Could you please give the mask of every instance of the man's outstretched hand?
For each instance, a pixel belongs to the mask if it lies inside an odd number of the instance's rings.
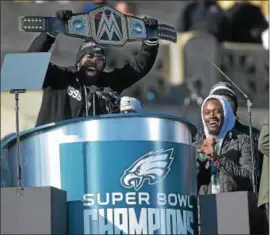
[[[71,18],[73,14],[74,13],[70,10],[60,10],[56,12],[56,18],[60,20],[61,21],[66,22],[71,19]],[[47,34],[51,37],[55,38],[58,34],[59,33],[53,32],[48,32]]]
[[[158,21],[156,19],[152,18],[144,17],[143,20],[146,26],[150,28],[155,29],[158,27]]]
[[[56,12],[56,17],[61,21],[66,21],[70,20],[73,14],[74,13],[70,10],[60,10]]]
[[[152,29],[157,29],[158,27],[158,21],[156,19],[152,18],[144,17],[143,20],[146,26]],[[156,38],[149,38],[146,40],[157,43],[158,39]]]

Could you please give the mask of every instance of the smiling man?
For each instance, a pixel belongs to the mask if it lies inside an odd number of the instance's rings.
[[[204,119],[205,124],[209,132],[212,136],[216,136],[219,134],[219,130],[220,131],[224,121],[224,117],[223,108],[219,100],[215,99],[210,99],[205,103],[203,111]]]
[[[232,108],[233,112],[235,116],[235,124],[234,129],[235,129],[239,132],[241,132],[249,136],[249,126],[242,123],[242,122],[239,117],[238,112],[238,99],[234,90],[231,84],[227,82],[218,82],[211,88],[209,96],[210,95],[220,95],[227,99],[229,102]],[[263,154],[259,151],[258,147],[258,143],[259,135],[260,134],[259,130],[254,127],[252,127],[253,143],[254,151],[256,151],[257,152],[256,157],[257,157],[256,161],[257,179],[256,177],[257,185],[258,186],[259,186],[258,182],[260,182],[262,168],[263,160]],[[257,187],[257,190],[259,190],[259,187]]]
[[[197,156],[198,178],[198,188],[199,194],[214,194],[223,192],[242,191],[252,191],[252,165],[249,136],[239,132],[234,128],[235,124],[235,118],[230,103],[222,96],[213,95],[206,98],[201,108],[201,114],[204,127],[204,134],[199,140],[198,138],[195,144],[198,152]]]

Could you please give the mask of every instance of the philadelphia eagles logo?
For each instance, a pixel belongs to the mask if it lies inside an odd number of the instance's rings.
[[[170,167],[174,159],[173,154],[174,149],[172,147],[171,149],[154,151],[148,153],[137,160],[126,170],[125,170],[123,175],[120,180],[122,185],[127,188],[133,188],[137,191],[142,187],[144,183],[148,183],[149,185],[153,185],[157,183],[162,181],[168,174],[170,170]]]

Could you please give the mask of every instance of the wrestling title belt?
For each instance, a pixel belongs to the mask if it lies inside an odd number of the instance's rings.
[[[123,46],[126,42],[151,38],[157,38],[173,42],[177,42],[177,34],[175,29],[171,26],[163,24],[159,24],[157,29],[152,29],[146,26],[143,20],[139,18],[125,15],[118,11],[108,6],[101,6],[93,10],[86,14],[77,13],[73,15],[71,19],[66,22],[61,21],[54,17],[30,16],[19,16],[19,30],[26,32],[41,32],[62,33],[68,36],[86,39],[92,39],[101,45]]]

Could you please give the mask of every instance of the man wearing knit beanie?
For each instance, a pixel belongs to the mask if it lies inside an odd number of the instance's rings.
[[[219,82],[213,86],[210,91],[209,95],[220,95],[225,97],[230,103],[232,107],[232,109],[235,115],[237,116],[238,104],[238,100],[236,95],[230,83],[226,82]]]
[[[75,68],[77,68],[78,74],[78,78],[82,84],[87,85],[95,85],[99,77],[100,73],[104,70],[106,63],[106,58],[104,49],[100,46],[99,46],[93,41],[88,41],[81,45],[78,52],[77,52],[75,64]]]
[[[241,123],[238,116],[237,117],[238,105],[238,100],[234,90],[230,83],[226,82],[219,82],[213,86],[210,91],[209,95],[220,95],[225,97],[230,103],[232,107],[232,109],[236,117],[236,121],[235,125],[237,130],[246,134],[249,135],[249,126],[245,125]],[[253,136],[256,141],[258,141],[259,133],[259,131],[255,128],[253,128]]]
[[[99,89],[108,87],[119,94],[126,89],[144,77],[151,69],[155,62],[159,47],[158,39],[154,38],[150,38],[143,41],[140,50],[129,64],[127,64],[122,68],[117,68],[110,72],[105,72],[106,60],[106,56],[103,48],[98,45],[93,41],[88,41],[81,45],[76,56],[75,66],[63,68],[51,63],[49,65],[43,86],[43,99],[36,125],[37,126],[64,120],[81,117],[90,116],[95,112],[96,115],[107,114],[106,101],[98,96],[96,91],[91,88],[96,87]],[[45,52],[49,51],[55,41],[57,35],[50,33],[41,33],[32,43],[27,52]],[[56,17],[62,21],[68,21],[72,16],[72,11],[66,10],[61,10],[56,13]],[[158,26],[157,20],[145,17],[143,20],[146,26],[155,30]],[[92,108],[95,102],[95,110]]]
[[[226,82],[219,82],[213,86],[210,91],[210,95],[220,95],[226,98],[230,103],[233,111],[236,118],[235,123],[235,129],[240,133],[242,133],[248,136],[249,136],[249,126],[241,123],[238,116],[237,117],[238,105],[238,100],[234,90],[230,83]],[[263,154],[259,151],[258,146],[258,142],[260,131],[257,129],[253,127],[252,129],[254,148],[255,152],[258,152],[258,154],[254,154],[259,158],[254,160],[256,160],[256,167],[258,172],[257,181],[258,183],[260,180],[260,175],[262,167],[263,158]]]

